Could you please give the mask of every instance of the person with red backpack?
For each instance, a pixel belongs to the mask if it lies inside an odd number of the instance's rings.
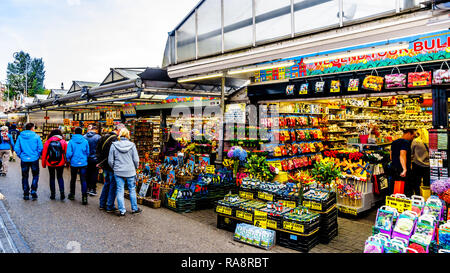
[[[66,160],[67,144],[63,137],[61,130],[55,128],[50,134],[44,146],[42,157],[42,164],[43,168],[48,167],[50,178],[50,186],[51,194],[50,199],[55,201],[55,173],[58,180],[61,201],[65,199],[64,182],[63,176],[64,168],[66,164]]]

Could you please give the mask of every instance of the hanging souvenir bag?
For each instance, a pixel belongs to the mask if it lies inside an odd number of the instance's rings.
[[[431,71],[425,71],[421,65],[420,64],[416,67],[415,72],[409,73],[408,74],[408,86],[409,88],[420,87],[427,87],[431,86],[432,80],[431,82],[432,74],[431,76]],[[417,72],[418,67],[422,68],[422,72]]]
[[[385,89],[389,89],[404,88],[406,87],[406,78],[407,78],[406,74],[400,73],[400,71],[398,67],[394,67],[391,72],[391,74],[386,75],[385,78]],[[396,74],[393,73],[395,68],[399,72]]]
[[[363,83],[363,88],[368,90],[380,92],[383,86],[384,78],[379,76],[377,70],[373,70],[372,69],[371,75],[367,75],[364,80]],[[377,75],[375,76],[374,77],[373,72],[375,71]]]
[[[286,89],[286,95],[294,95],[294,87],[296,86],[292,85],[288,85]]]
[[[450,82],[450,67],[447,62],[443,62],[440,68],[440,69],[434,71],[433,76],[433,85],[438,85],[449,84]],[[442,69],[444,64],[445,63],[448,69]]]

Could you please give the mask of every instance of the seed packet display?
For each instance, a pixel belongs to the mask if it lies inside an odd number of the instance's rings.
[[[308,94],[309,84],[310,83],[303,83],[305,84],[301,84],[300,88],[299,95],[306,95]]]
[[[330,89],[330,93],[340,93],[340,81],[338,80],[332,80],[331,83]]]
[[[294,85],[288,85],[286,89],[286,95],[294,95]]]
[[[318,81],[320,82],[316,82],[315,87],[315,93],[322,93],[324,92],[325,82],[323,81]]]
[[[355,92],[359,91],[359,79],[350,79],[349,82],[348,88],[348,92]]]
[[[433,84],[436,85],[450,84],[450,68],[447,62],[443,62],[440,69],[434,71],[433,76]],[[446,64],[448,69],[442,69],[444,64],[444,63]]]
[[[419,64],[416,68],[415,72],[409,73],[408,74],[408,86],[409,88],[420,87],[426,87],[431,86],[432,82],[432,75],[431,71],[424,71],[423,67]],[[422,68],[422,72],[417,72],[418,67]]]

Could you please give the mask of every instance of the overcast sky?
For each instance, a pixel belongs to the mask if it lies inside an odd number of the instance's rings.
[[[28,52],[33,57],[44,59],[46,71],[45,87],[49,89],[57,89],[63,81],[66,88],[70,88],[73,80],[101,82],[107,75],[110,67],[150,67],[161,66],[167,35],[195,6],[200,0],[0,0],[0,81],[5,82],[7,63],[13,61],[13,53],[22,50]]]

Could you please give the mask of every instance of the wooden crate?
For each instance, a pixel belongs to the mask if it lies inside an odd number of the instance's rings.
[[[152,198],[147,198],[146,200],[147,206],[148,206],[152,208],[156,209],[161,207],[161,200],[151,199]]]

